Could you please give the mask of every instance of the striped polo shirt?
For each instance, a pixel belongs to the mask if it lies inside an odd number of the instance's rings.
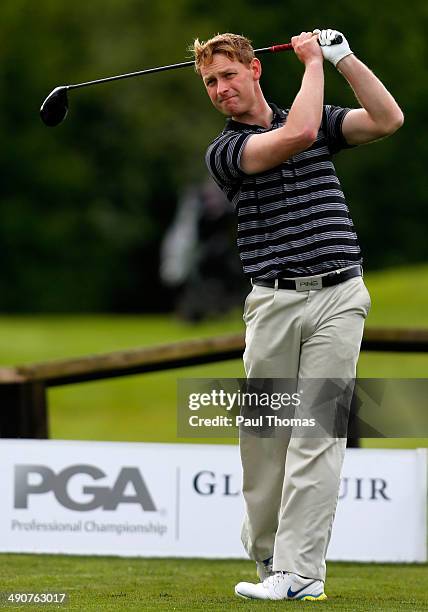
[[[241,123],[228,118],[224,130],[209,146],[206,155],[206,162],[211,175],[234,206],[238,217],[237,243],[245,275],[250,277],[269,278],[292,277],[318,274],[362,263],[361,252],[343,192],[332,161],[332,155],[345,148],[350,148],[342,134],[343,119],[350,109],[328,105],[324,106],[322,123],[315,143],[308,149],[293,156],[279,165],[267,171],[251,175],[245,174],[241,169],[240,160],[247,139],[252,135],[281,127],[286,120],[289,112],[270,103],[273,113],[271,128]]]

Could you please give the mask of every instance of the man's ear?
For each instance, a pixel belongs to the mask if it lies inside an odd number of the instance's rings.
[[[261,76],[262,72],[262,66],[260,60],[256,57],[255,57],[251,60],[250,65],[250,69],[253,75],[254,80],[259,80]]]

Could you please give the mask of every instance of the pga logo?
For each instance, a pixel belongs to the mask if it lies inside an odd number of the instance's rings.
[[[157,510],[151,495],[143,478],[138,468],[134,467],[123,467],[114,483],[111,487],[101,484],[93,484],[98,481],[107,478],[106,474],[98,467],[84,464],[69,466],[56,474],[49,466],[27,464],[27,465],[15,465],[15,482],[14,507],[18,509],[28,509],[31,497],[52,492],[59,504],[70,510],[79,511],[88,511],[100,508],[104,510],[116,510],[119,504],[139,504],[144,512],[152,512]],[[77,475],[86,477],[91,484],[81,485],[80,494],[76,497],[76,492],[74,487],[74,496],[71,496],[69,484],[72,478]],[[133,493],[126,493],[126,488],[133,488]]]

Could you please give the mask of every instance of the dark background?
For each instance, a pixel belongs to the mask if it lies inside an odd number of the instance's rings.
[[[335,161],[360,239],[368,270],[427,260],[427,139],[426,134],[428,5],[425,0],[377,2],[366,0],[336,3],[221,0],[211,3],[194,0],[99,0],[64,2],[57,0],[2,0],[0,11],[0,167],[1,247],[0,312],[129,312],[168,311],[173,302],[159,281],[159,247],[163,236],[172,219],[178,199],[188,185],[205,180],[204,152],[208,143],[221,129],[225,120],[213,109],[198,77],[190,68],[70,92],[70,116],[58,128],[45,128],[37,114],[42,101],[53,87],[190,59],[187,47],[196,36],[204,40],[219,32],[230,31],[247,35],[256,48],[287,41],[300,31],[331,26],[344,32],[357,55],[372,68],[394,95],[405,112],[405,125],[391,140],[341,153]],[[303,67],[291,52],[263,58],[262,86],[267,99],[289,107],[299,87]],[[348,106],[356,105],[351,88],[329,63],[326,67],[326,103]]]

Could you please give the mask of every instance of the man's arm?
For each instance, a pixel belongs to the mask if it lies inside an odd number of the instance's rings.
[[[353,55],[349,55],[339,62],[337,68],[351,86],[362,108],[358,109],[353,109],[345,116],[342,127],[342,132],[347,143],[353,145],[364,144],[392,134],[402,126],[404,121],[404,115],[394,98],[381,82],[367,66]]]
[[[362,108],[349,111],[344,119],[342,127],[343,135],[348,144],[355,145],[368,143],[383,137],[393,134],[404,122],[404,117],[400,108],[392,96],[381,82],[365,64],[356,58],[352,52],[344,35],[334,30],[314,30],[318,35],[324,58],[331,62],[351,85],[356,97]],[[340,45],[332,45],[332,41],[339,35],[343,38]]]
[[[301,35],[292,39],[294,49],[299,59],[306,65],[301,87],[291,107],[285,124],[280,128],[260,134],[255,134],[249,138],[244,148],[241,159],[241,169],[248,174],[253,174],[265,171],[275,167],[288,159],[292,156],[310,147],[316,139],[322,118],[324,87],[323,58],[316,37],[309,33],[302,33]]]

